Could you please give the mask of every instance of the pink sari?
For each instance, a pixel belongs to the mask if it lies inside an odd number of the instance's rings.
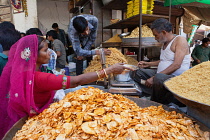
[[[38,54],[38,40],[36,35],[30,35],[22,38],[16,43],[12,46],[10,50],[8,62],[5,67],[0,78],[0,140],[4,135],[12,126],[16,122],[21,118],[27,115],[32,116],[37,113],[39,113],[44,109],[40,109],[35,105],[33,92],[34,84],[34,77],[36,66],[36,62]]]

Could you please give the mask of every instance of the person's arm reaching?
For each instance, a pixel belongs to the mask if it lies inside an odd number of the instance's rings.
[[[144,61],[140,61],[138,64],[139,67],[141,68],[145,68],[153,66],[158,66],[158,65],[160,61],[158,60],[159,61],[148,62]]]
[[[62,89],[63,85],[62,86],[63,80],[64,75],[61,75],[57,76],[53,74],[49,73],[40,72],[36,72],[35,77],[35,85],[44,91],[57,90]],[[95,72],[91,72],[89,73],[84,74],[77,76],[65,76],[67,77],[66,84],[66,88],[73,88],[78,86],[81,85],[87,84],[95,81],[99,79],[98,74]],[[131,70],[132,70],[131,68],[127,67],[125,67],[123,63],[117,63],[105,69],[107,75],[111,74],[111,73],[115,74],[119,74],[122,73],[125,68]]]

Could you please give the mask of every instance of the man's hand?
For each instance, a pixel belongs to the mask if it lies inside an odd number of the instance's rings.
[[[111,50],[107,49],[103,49],[105,55],[110,55],[111,54]],[[96,50],[96,55],[100,55],[102,50]]]
[[[198,58],[196,61],[199,65],[201,62]]]
[[[105,54],[106,55],[110,55],[111,54],[111,50],[107,49],[103,49]]]
[[[77,56],[77,60],[82,60],[83,58],[83,56]]]
[[[152,88],[154,76],[146,80],[145,85],[146,86],[150,88]]]
[[[148,63],[150,62],[140,61],[138,64],[139,67],[141,68],[145,68],[150,66]]]

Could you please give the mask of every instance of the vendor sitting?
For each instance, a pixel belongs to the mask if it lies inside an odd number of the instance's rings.
[[[172,93],[170,92],[164,87],[163,82],[168,79],[172,77],[177,76],[181,74],[185,71],[189,69],[190,65],[190,54],[188,45],[186,40],[184,37],[177,35],[176,37],[172,32],[172,25],[168,20],[161,18],[156,20],[152,23],[151,28],[156,40],[164,45],[161,47],[160,61],[150,62],[141,61],[137,64],[142,68],[136,71],[132,72],[131,73],[131,78],[138,83],[144,93],[151,95],[151,100],[154,101],[164,104],[168,104],[174,101],[174,99]],[[149,67],[152,66],[158,66],[157,70],[153,69],[142,69],[145,68]],[[141,84],[141,79],[146,80],[145,84]]]

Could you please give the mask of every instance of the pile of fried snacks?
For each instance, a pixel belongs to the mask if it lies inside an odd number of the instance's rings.
[[[142,29],[141,27],[142,31],[142,37],[154,37],[154,36],[151,29],[146,25],[142,25]],[[125,36],[124,38],[134,38],[139,37],[139,27],[138,27],[134,29],[129,36]]]
[[[210,61],[207,61],[195,66],[192,68],[186,71],[182,74],[178,76],[173,78],[165,83],[168,88],[173,92],[185,98],[192,100],[209,105],[210,105]]]
[[[125,55],[124,56],[130,66],[131,65],[137,66],[138,65],[138,61],[132,57]]]
[[[106,67],[110,66],[108,65],[113,65],[117,63],[123,63],[127,64],[127,61],[124,56],[120,51],[115,48],[107,48],[111,50],[111,54],[109,55],[104,56],[106,57]],[[90,63],[88,67],[84,70],[84,73],[93,72],[99,70],[103,69],[102,68],[100,57],[101,56],[96,56]]]
[[[113,95],[110,93],[105,93],[101,90],[93,87],[88,87],[67,94],[65,98],[56,103],[51,104],[49,108],[44,110],[42,113],[29,119],[24,125],[16,134],[13,140],[24,140],[28,139],[39,140],[153,140],[157,139],[166,140],[207,140],[210,132],[204,132],[199,129],[199,126],[190,119],[174,111],[170,112],[166,111],[160,106],[153,106],[145,108],[141,108],[132,101],[120,95]]]
[[[119,34],[117,34],[115,35],[111,38],[106,41],[107,42],[122,42],[122,40],[119,36]]]

